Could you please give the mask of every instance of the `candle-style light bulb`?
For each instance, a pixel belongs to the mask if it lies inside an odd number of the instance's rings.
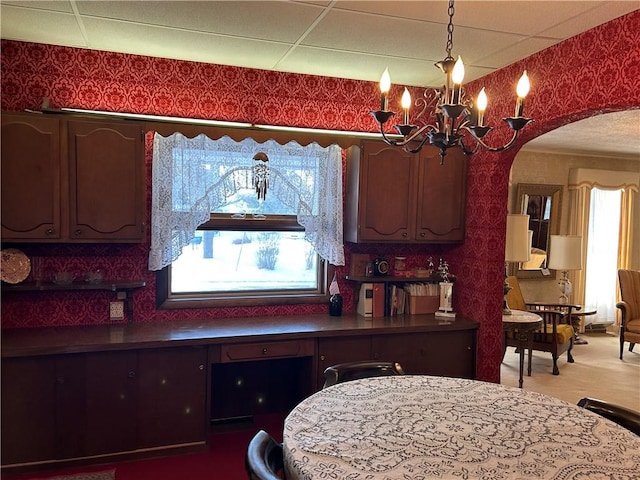
[[[388,95],[391,85],[391,81],[388,69],[385,69],[382,75],[380,80],[381,102],[381,111],[387,111],[388,107]]]
[[[459,55],[453,67],[452,74],[453,90],[452,103],[455,104],[459,102],[460,98],[461,87],[464,77],[465,71],[463,61]]]
[[[516,90],[517,96],[515,115],[516,117],[520,117],[523,115],[524,99],[528,93],[530,89],[530,84],[526,69],[518,82]]]
[[[403,94],[401,98],[401,105],[403,109],[403,124],[407,125],[409,122],[409,109],[411,105],[411,97],[409,92],[407,88],[405,87]]]
[[[479,93],[477,99],[478,120],[477,121],[478,126],[483,126],[484,114],[488,103],[488,99],[485,90],[484,86]]]

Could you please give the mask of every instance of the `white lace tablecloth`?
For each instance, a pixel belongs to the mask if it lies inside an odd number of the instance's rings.
[[[613,423],[577,406],[545,395],[496,384],[469,380],[426,376],[405,375],[371,378],[338,384],[321,391],[302,401],[286,418],[284,426],[284,454],[287,479],[385,480],[398,479],[523,479],[628,480],[640,478],[640,437]]]

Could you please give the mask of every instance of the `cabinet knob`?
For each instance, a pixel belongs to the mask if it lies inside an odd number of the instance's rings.
[[[81,236],[82,235],[82,231],[80,229],[76,229],[78,230],[75,230],[74,234],[77,236]]]
[[[403,232],[402,236],[406,238],[407,236],[408,238],[408,233],[407,232]]]
[[[204,370],[204,365],[202,364],[201,363],[198,367],[198,368],[200,371]]]
[[[130,371],[128,374],[128,377],[131,378],[135,378],[136,374],[134,371]]]
[[[425,237],[425,233],[423,232],[421,232],[420,235],[420,237]]]
[[[324,361],[325,360],[325,356],[323,355],[321,355],[320,358],[321,361]]]
[[[55,232],[54,231],[52,228],[48,228],[45,233],[47,235],[51,235]]]
[[[264,355],[267,354],[268,350],[267,348],[263,348],[262,350],[262,354]]]

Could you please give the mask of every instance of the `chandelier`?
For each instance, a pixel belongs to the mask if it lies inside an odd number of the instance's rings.
[[[414,118],[420,125],[409,124],[409,111],[412,101],[407,87],[402,95],[403,123],[394,126],[403,139],[392,139],[385,134],[384,126],[395,113],[388,110],[388,95],[391,85],[388,69],[384,71],[380,81],[381,99],[381,110],[369,112],[378,123],[383,140],[390,145],[401,147],[409,153],[418,153],[427,142],[440,149],[441,164],[449,148],[459,146],[468,156],[476,153],[480,147],[493,152],[501,151],[509,148],[514,144],[520,130],[533,120],[523,117],[524,99],[530,89],[529,80],[525,70],[517,85],[517,98],[514,116],[503,119],[513,131],[512,139],[502,146],[492,147],[484,142],[483,138],[493,128],[484,124],[484,115],[487,105],[487,95],[482,87],[474,105],[473,101],[465,99],[465,91],[462,84],[464,73],[464,65],[459,55],[456,61],[451,55],[453,47],[453,32],[454,0],[449,0],[448,12],[449,20],[445,59],[435,64],[446,75],[445,84],[441,87],[433,90],[433,95],[426,89],[423,97],[416,100],[415,105],[422,109]],[[476,144],[471,148],[464,143],[465,132],[469,132]]]

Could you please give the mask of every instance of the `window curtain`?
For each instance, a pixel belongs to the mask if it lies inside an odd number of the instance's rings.
[[[152,172],[151,248],[149,256],[149,270],[160,270],[174,261],[193,237],[198,226],[209,220],[210,213],[214,212],[241,188],[248,185],[238,185],[231,173],[236,170],[251,170],[256,152],[265,152],[269,158],[270,177],[268,194],[273,195],[296,212],[298,222],[305,230],[305,237],[313,246],[317,254],[331,264],[344,266],[342,178],[342,149],[335,144],[325,148],[314,143],[304,146],[292,141],[282,146],[273,139],[260,143],[250,138],[237,142],[229,137],[213,140],[204,135],[188,138],[178,132],[166,137],[156,133],[154,137]],[[217,168],[203,169],[203,163],[212,164],[212,157]],[[292,161],[297,162],[295,167],[291,166]],[[293,170],[302,174],[292,174]]]
[[[630,268],[632,260],[632,252],[631,247],[634,243],[634,221],[638,228],[637,207],[639,199],[638,192],[640,188],[640,174],[634,172],[579,168],[570,170],[568,187],[569,191],[569,234],[582,236],[582,258],[587,259],[588,230],[589,225],[591,198],[591,193],[594,188],[605,190],[622,190],[618,259],[617,269],[623,269]],[[584,305],[586,286],[586,268],[582,270],[571,272],[573,287],[573,302]],[[619,288],[618,289],[617,296],[619,300]]]

